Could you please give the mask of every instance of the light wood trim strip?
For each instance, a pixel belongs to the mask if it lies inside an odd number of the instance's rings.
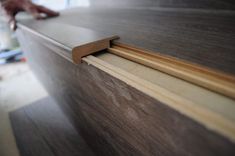
[[[171,57],[163,56],[159,54],[152,54],[148,52],[144,52],[140,50],[133,48],[118,45],[118,46],[115,45],[111,47],[113,48],[109,48],[108,51],[114,54],[125,58],[144,65],[160,71],[164,72],[168,74],[190,82],[200,86],[204,87],[213,91],[232,98],[235,99],[235,78],[234,76],[223,73],[209,69],[208,68],[197,65],[176,59]]]
[[[179,96],[157,85],[140,78],[121,69],[114,66],[95,57],[90,55],[86,57],[82,58],[83,61],[94,66],[99,69],[123,81],[129,85],[150,96],[167,105],[172,108],[189,117],[200,123],[209,129],[215,131],[220,134],[228,138],[235,143],[235,126],[234,122],[217,113],[198,105],[195,103]]]

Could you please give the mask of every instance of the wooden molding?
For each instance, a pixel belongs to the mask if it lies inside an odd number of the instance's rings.
[[[72,56],[73,62],[77,64],[81,63],[82,57],[86,56],[99,51],[106,49],[110,47],[110,40],[115,39],[113,38],[108,38],[106,39],[94,42],[89,43],[84,45],[78,46],[72,49]]]
[[[226,73],[221,73],[223,72],[213,70],[208,68],[197,65],[171,57],[160,55],[162,54],[153,54],[147,51],[139,50],[139,49],[124,45],[118,44],[112,46],[112,48],[109,48],[108,51],[114,54],[125,58],[144,65],[152,68],[166,73],[200,86],[221,94],[230,97],[234,99],[235,97],[235,77]]]

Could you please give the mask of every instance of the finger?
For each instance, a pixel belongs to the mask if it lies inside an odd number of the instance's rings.
[[[30,7],[26,7],[25,10],[27,12],[32,15],[35,19],[42,19],[43,18],[41,14],[40,16],[40,13],[35,6],[28,6]]]
[[[10,26],[11,31],[12,30],[16,30],[17,26],[16,25],[16,21],[15,16],[17,12],[14,12],[10,10],[9,9],[6,13],[7,16],[9,20],[8,21],[8,22]]]
[[[16,24],[16,20],[14,16],[11,16],[9,21],[10,27],[11,30],[15,31],[17,27]]]
[[[45,17],[38,12],[34,14],[33,13],[34,18],[39,20],[40,19],[44,19]]]
[[[37,6],[39,12],[41,13],[45,13],[48,17],[52,17],[60,15],[59,14],[59,12],[56,12],[49,9],[45,7],[41,6]]]

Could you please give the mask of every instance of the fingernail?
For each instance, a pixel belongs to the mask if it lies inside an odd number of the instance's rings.
[[[10,29],[12,30],[16,30],[16,26],[15,22],[11,22],[10,25]]]

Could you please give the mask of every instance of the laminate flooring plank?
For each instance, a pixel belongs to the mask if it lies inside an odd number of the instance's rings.
[[[170,156],[174,155],[179,156],[197,155],[214,156],[235,155],[234,145],[231,141],[220,134],[210,130],[203,125],[182,114],[168,105],[153,98],[146,94],[145,91],[140,91],[123,81],[117,77],[118,73],[114,71],[117,75],[113,76],[91,64],[83,63],[79,65],[74,65],[71,61],[66,59],[60,55],[52,48],[48,48],[48,42],[32,34],[22,30],[22,33],[19,38],[25,39],[24,49],[29,57],[29,62],[37,75],[47,89],[50,95],[54,95],[55,99],[70,120],[96,155],[107,156],[124,156],[129,155],[138,156],[147,155],[151,156],[160,155]]]
[[[74,128],[56,104],[52,98],[48,97],[22,108],[11,113],[10,117],[12,124],[18,147],[22,156],[63,156],[67,155],[72,156],[92,156],[94,155],[87,145],[83,139]]]
[[[234,155],[234,145],[231,141],[217,133],[209,130],[204,126],[197,122],[183,115],[176,110],[136,89],[130,86],[126,83],[95,67],[95,66],[84,63],[79,65],[75,65],[71,62],[65,59],[52,50],[47,48],[45,41],[40,40],[31,34],[25,33],[24,37],[29,41],[35,41],[30,44],[26,45],[25,48],[30,59],[29,62],[37,75],[47,89],[50,95],[54,95],[57,102],[70,120],[86,141],[89,146],[94,151],[96,155],[107,156],[124,156],[128,155],[138,156],[147,155],[151,156],[160,155],[177,155],[181,156],[185,155],[211,155],[215,156],[230,155]]]
[[[113,43],[125,44],[129,45],[156,53],[172,56],[178,59],[184,60],[228,73],[235,74],[235,24],[235,11],[231,10],[209,10],[191,9],[169,8],[147,7],[133,7],[132,5],[122,8],[103,7],[79,8],[70,9],[62,12],[58,18],[54,18],[44,21],[40,21],[24,20],[19,22],[35,31],[39,32],[53,39],[57,40],[61,38],[56,35],[55,31],[62,32],[69,37],[73,34],[66,33],[66,29],[61,27],[56,28],[51,31],[46,25],[55,23],[61,23],[74,26],[87,28],[100,33],[105,33],[118,35],[121,38]]]

